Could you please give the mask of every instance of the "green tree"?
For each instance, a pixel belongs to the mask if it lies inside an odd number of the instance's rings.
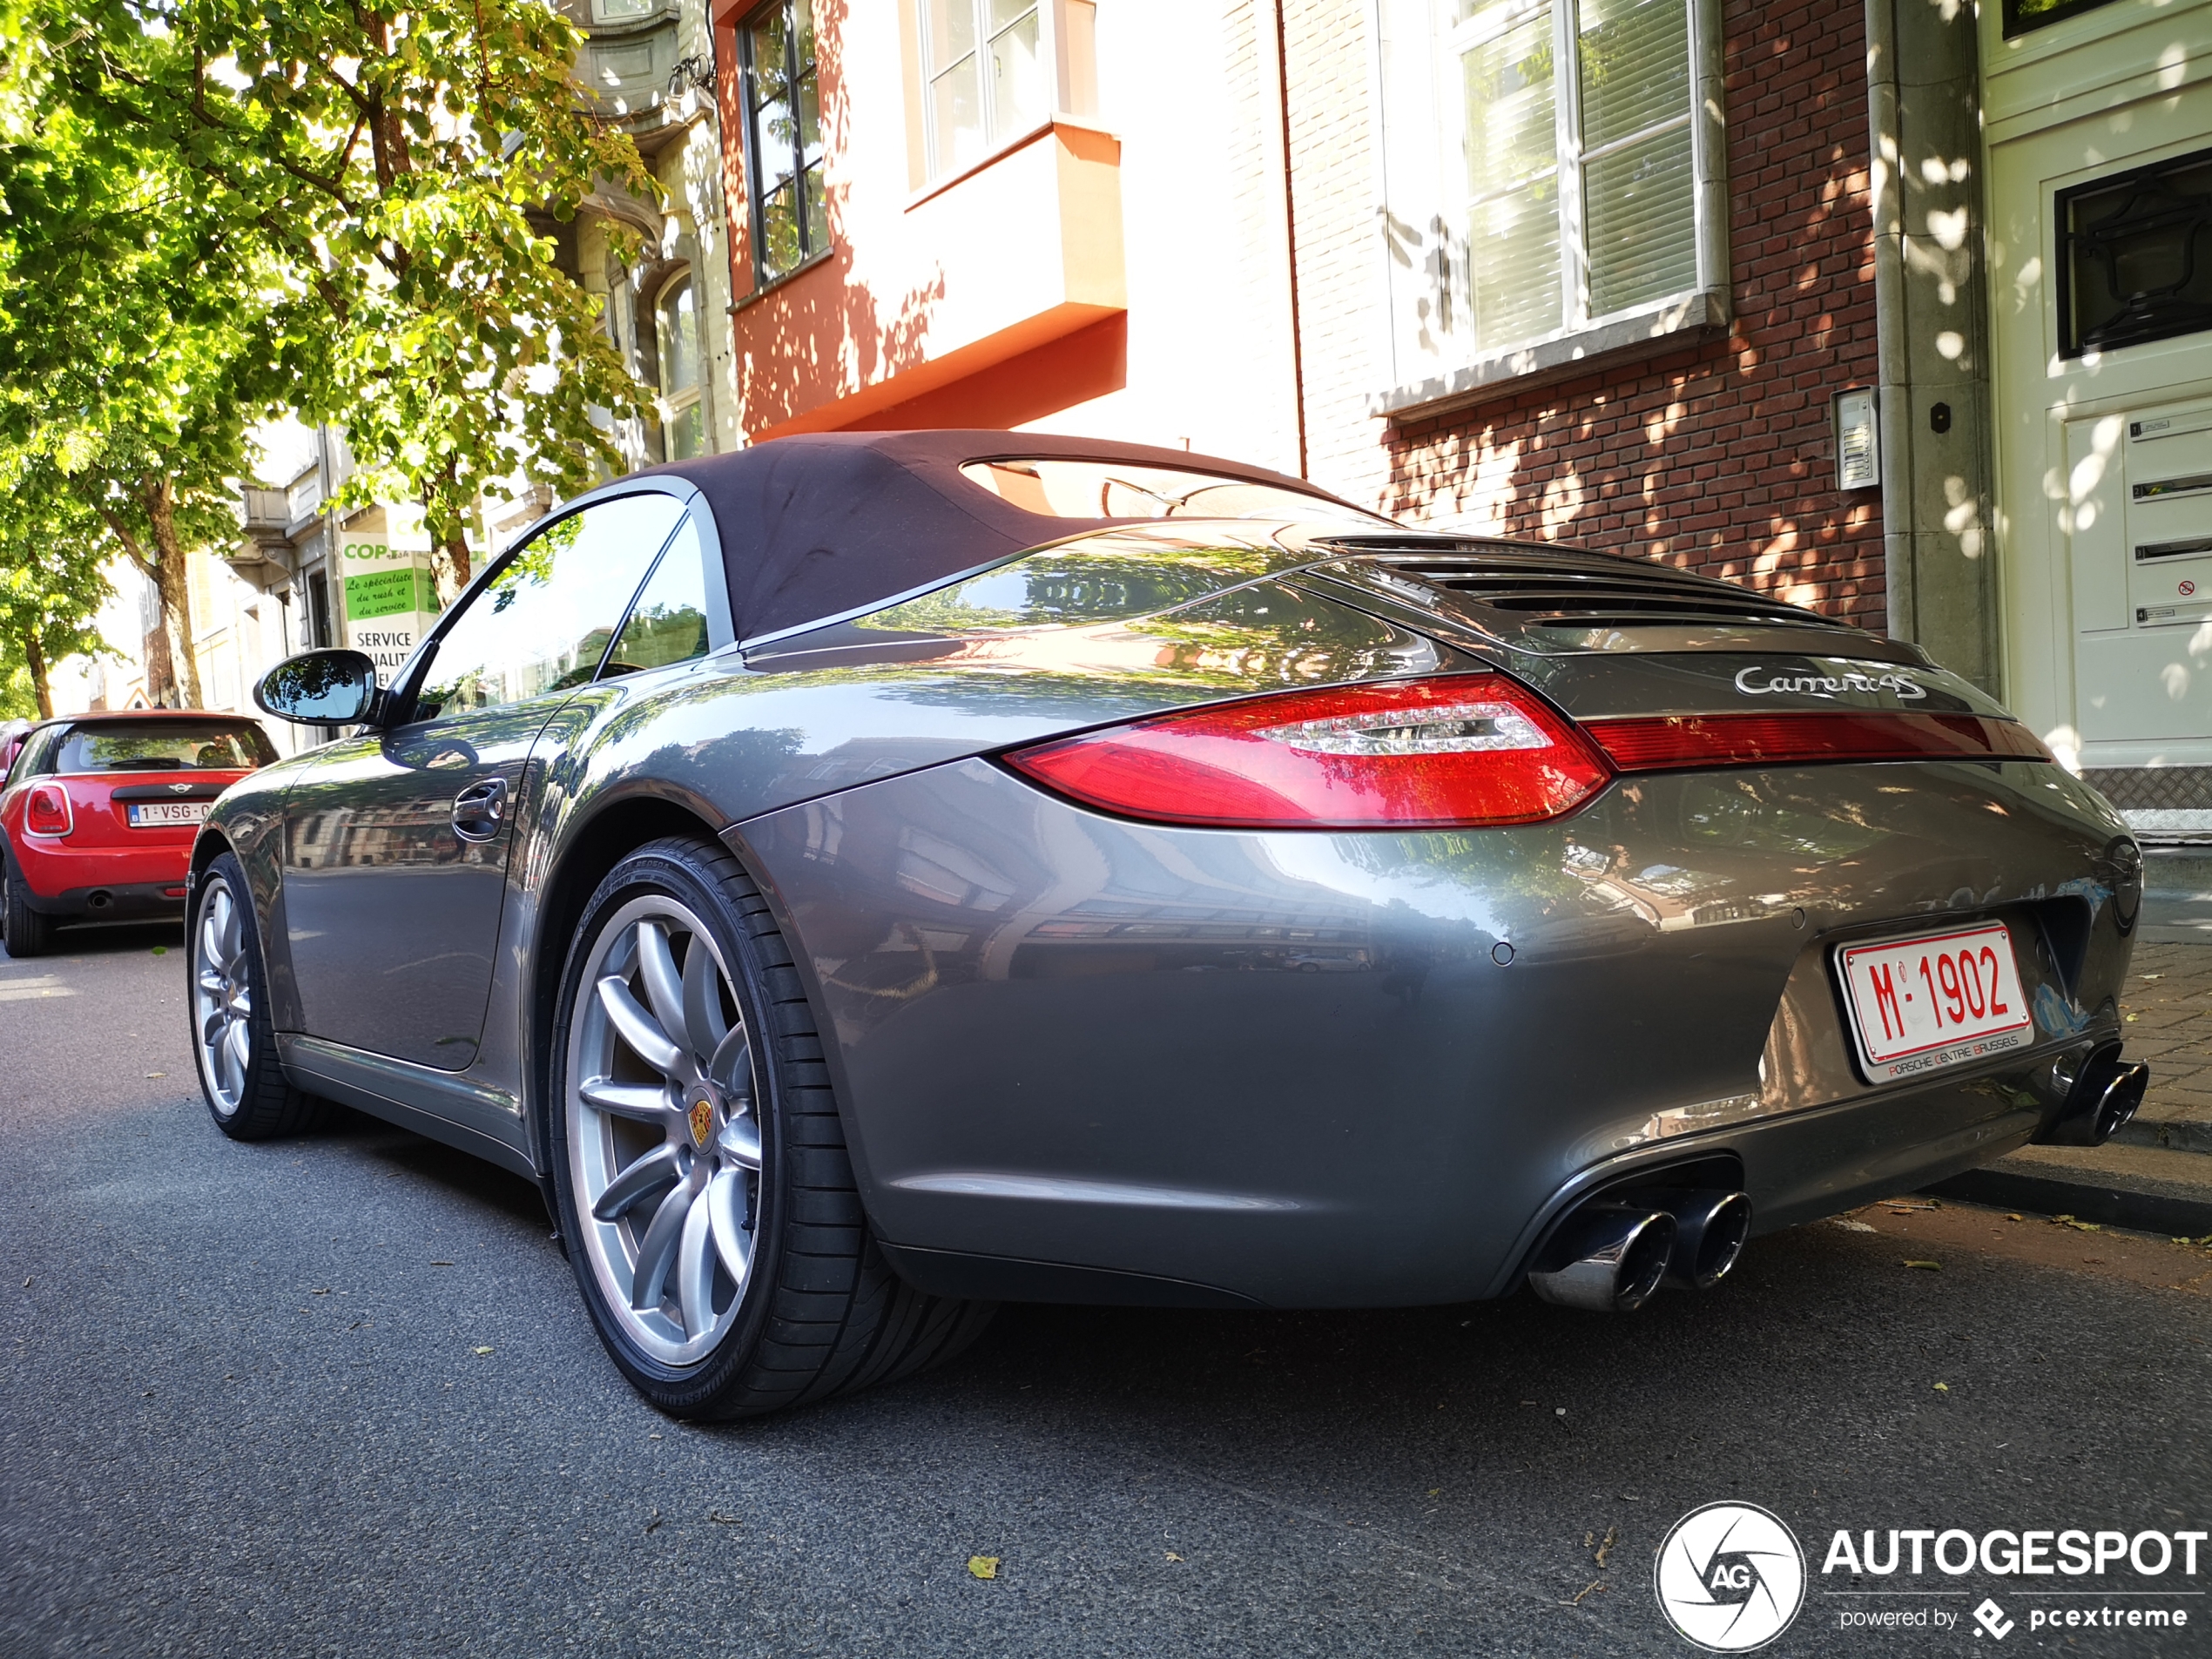
[[[542,485],[568,494],[621,461],[607,428],[641,401],[586,290],[559,267],[532,214],[571,218],[604,179],[645,194],[657,189],[628,135],[586,107],[573,73],[580,32],[542,0],[429,0],[419,6],[339,0],[0,0],[0,449],[53,456],[158,579],[191,699],[198,701],[181,558],[170,553],[235,536],[228,501],[252,422],[278,402],[344,427],[359,469],[340,505],[405,498],[421,504],[448,596],[470,573],[466,533],[483,496]]]
[[[251,424],[275,408],[298,362],[281,349],[287,296],[239,199],[209,189],[181,143],[192,131],[161,95],[148,91],[187,71],[189,49],[160,31],[132,30],[128,65],[78,17],[36,13],[48,32],[17,36],[0,70],[0,467],[49,468],[155,581],[168,659],[151,665],[158,700],[201,703],[185,562],[190,552],[236,540],[235,492]]]
[[[92,626],[98,611],[113,592],[102,568],[114,546],[101,519],[87,508],[75,487],[49,462],[0,471],[0,717],[52,717],[51,667],[72,655],[114,654]]]
[[[554,242],[532,226],[533,213],[570,219],[604,180],[650,196],[658,188],[626,132],[586,106],[574,73],[581,32],[542,0],[306,0],[274,7],[242,0],[185,0],[162,14],[196,54],[193,78],[172,93],[192,123],[185,151],[213,190],[270,231],[309,323],[297,403],[306,415],[341,423],[359,467],[347,502],[408,499],[421,503],[448,595],[469,575],[466,536],[482,498],[539,485],[569,494],[623,460],[608,435],[610,418],[636,411],[641,395],[603,328],[597,300],[556,264]]]

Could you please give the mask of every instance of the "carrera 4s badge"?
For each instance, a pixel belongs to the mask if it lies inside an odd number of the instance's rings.
[[[1740,671],[1734,681],[1738,691],[1751,696],[1783,693],[1833,696],[1849,692],[1871,693],[1888,692],[1907,701],[1925,698],[1927,691],[1907,673],[1898,671],[1867,673],[1847,671],[1838,674],[1820,674],[1753,665]]]

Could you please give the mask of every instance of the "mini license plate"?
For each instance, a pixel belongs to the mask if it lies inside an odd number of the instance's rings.
[[[1860,1059],[1871,1080],[1880,1082],[1912,1077],[2027,1045],[2033,1040],[2033,1024],[2021,988],[2009,928],[2000,922],[1973,928],[1882,943],[1840,948],[1837,953]]]
[[[177,825],[197,825],[206,820],[210,803],[205,800],[156,801],[128,803],[128,823],[133,826],[159,826]]]

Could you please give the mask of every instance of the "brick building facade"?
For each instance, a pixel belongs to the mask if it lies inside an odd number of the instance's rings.
[[[1387,478],[1368,486],[1385,509],[1417,520],[1446,520],[1512,537],[1571,540],[1650,556],[1736,580],[1878,630],[1885,624],[1880,502],[1873,491],[1838,491],[1830,395],[1878,380],[1863,15],[1854,8],[1803,4],[1784,10],[1737,0],[1725,9],[1732,320],[1705,339],[1651,357],[1613,361],[1546,385],[1503,388],[1490,401],[1393,420],[1379,438]]]
[[[1377,346],[1383,271],[1376,226],[1372,6],[1359,0],[1234,0],[1202,25],[1142,3],[1112,6],[1095,22],[1099,45],[1027,147],[1101,137],[1121,221],[1117,248],[1080,254],[1121,260],[1121,282],[1068,270],[1054,305],[1093,309],[1063,327],[1013,304],[931,349],[944,314],[982,308],[957,292],[1019,285],[914,233],[944,197],[993,188],[985,173],[1018,169],[1020,142],[938,192],[912,157],[921,10],[885,0],[852,0],[813,13],[825,141],[822,262],[762,281],[749,213],[733,219],[743,421],[753,435],[835,426],[1007,424],[1190,443],[1279,465],[1407,520],[1630,550],[1735,577],[1879,627],[1883,619],[1880,513],[1871,493],[1835,491],[1830,394],[1875,378],[1864,22],[1855,9],[1729,4],[1718,24],[1724,40],[1732,321],[1488,388],[1483,398],[1378,414],[1392,372]],[[1117,48],[1172,33],[1191,47],[1176,95],[1116,81]],[[725,13],[725,128],[745,132],[744,24],[759,8]],[[742,141],[730,145],[729,199],[742,206],[751,188]],[[1193,350],[1191,335],[1227,333],[1238,352]],[[1000,247],[1001,272],[1024,262]]]
[[[1413,523],[1597,547],[1712,572],[1909,639],[2016,705],[2067,765],[2121,774],[2190,768],[2188,799],[2212,837],[2212,569],[2131,570],[2108,494],[2121,475],[2108,435],[2148,408],[2153,434],[2212,433],[2212,340],[2184,293],[2111,349],[2069,341],[2068,235],[2054,206],[2114,179],[2097,210],[2117,226],[2138,174],[2188,199],[2212,158],[2212,0],[1997,0],[1978,10],[1903,0],[711,0],[725,138],[738,423],[747,441],[835,428],[977,425],[1137,439],[1274,465]],[[2126,478],[2181,467],[2193,436],[2127,454]],[[2163,547],[2212,511],[2211,488],[2152,527]]]

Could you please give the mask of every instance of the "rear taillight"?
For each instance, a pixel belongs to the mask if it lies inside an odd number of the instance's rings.
[[[31,833],[65,836],[71,833],[74,824],[67,792],[57,783],[39,783],[30,786],[27,794],[25,806],[25,830]]]
[[[2013,721],[1971,715],[1839,711],[1835,712],[1729,714],[1592,721],[1582,727],[1622,772],[1743,765],[1938,759],[2053,760],[2052,755],[2028,728]]]
[[[1527,689],[1499,675],[1470,674],[1286,693],[1149,718],[1012,753],[1006,763],[1026,776],[1087,806],[1141,819],[1192,826],[1272,829],[1346,829],[1518,824],[1558,817],[1578,806],[1606,784],[1611,771],[1576,728]]]

